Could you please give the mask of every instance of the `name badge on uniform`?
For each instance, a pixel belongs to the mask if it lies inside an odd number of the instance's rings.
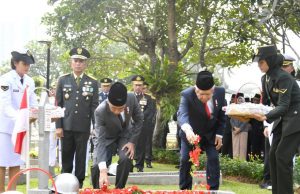
[[[19,90],[17,89],[13,89],[13,92],[19,92]]]

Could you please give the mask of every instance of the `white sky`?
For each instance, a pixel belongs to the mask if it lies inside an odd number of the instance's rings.
[[[0,62],[7,61],[11,58],[10,52],[15,49],[19,49],[24,47],[28,42],[32,40],[36,41],[41,40],[49,40],[45,33],[45,27],[41,25],[41,18],[45,13],[51,9],[47,4],[47,0],[8,0],[6,1],[1,1],[0,6]],[[260,80],[261,74],[256,64],[252,64],[251,66],[243,66],[233,69],[231,75],[225,75],[225,79],[231,90],[236,90],[245,83],[253,82],[259,84]],[[293,47],[295,47],[300,56],[300,40],[295,37],[297,36],[293,36],[289,35]],[[287,48],[285,52],[296,58],[296,55],[292,51]],[[297,63],[298,67],[300,66],[298,61]],[[280,49],[282,45],[278,45]]]
[[[45,27],[41,27],[41,17],[49,8],[47,5],[47,0],[8,0],[6,1],[1,1],[0,6],[0,62],[2,62],[10,59],[10,52],[16,49],[20,49],[26,45],[29,41],[34,40],[40,40],[46,38],[45,31]]]

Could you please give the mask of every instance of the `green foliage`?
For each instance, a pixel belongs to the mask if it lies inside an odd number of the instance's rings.
[[[220,165],[222,173],[225,176],[229,176],[240,177],[248,180],[254,182],[260,182],[263,178],[263,164],[261,160],[244,161],[237,159],[232,159],[226,156],[220,156]],[[154,150],[153,153],[154,159],[156,162],[172,164],[178,164],[180,155],[174,151],[170,150]],[[196,169],[198,170],[206,170],[206,166],[207,158],[205,153],[200,155],[199,164],[199,168]],[[297,180],[299,180],[300,178],[299,171],[297,175],[298,176],[299,176]],[[298,158],[298,163],[297,165],[299,166],[300,161]]]
[[[294,183],[298,184],[299,186],[300,184],[300,156],[296,157],[295,163],[293,176],[294,178]]]
[[[159,163],[168,164],[179,164],[179,151],[177,150],[170,150],[158,149],[154,149],[153,152],[154,161]]]

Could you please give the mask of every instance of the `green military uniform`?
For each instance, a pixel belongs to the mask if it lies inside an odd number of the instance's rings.
[[[144,167],[144,163],[146,154],[146,147],[152,146],[153,125],[153,118],[156,111],[156,108],[151,96],[147,94],[141,93],[139,94],[135,93],[135,95],[137,99],[143,113],[144,117],[143,125],[141,133],[138,141],[136,147],[135,159],[136,163],[135,165],[140,173],[141,172],[142,172]],[[141,75],[136,75],[132,77],[131,81],[135,84],[135,83],[143,85],[144,79]],[[147,145],[149,141],[150,138],[151,140],[151,145]]]
[[[289,194],[293,193],[293,163],[292,161],[295,154],[300,143],[300,128],[298,123],[300,119],[300,89],[294,78],[288,73],[282,70],[280,67],[283,61],[283,56],[277,53],[275,46],[267,46],[265,47],[261,47],[256,55],[254,61],[266,60],[270,68],[262,78],[263,94],[263,101],[266,105],[269,102],[276,107],[266,115],[265,115],[269,123],[274,122],[272,131],[273,135],[273,139],[270,151],[270,165],[272,185],[272,194]]]
[[[70,73],[60,77],[57,84],[56,97],[57,105],[65,108],[65,113],[64,118],[59,119],[56,123],[56,128],[63,128],[62,147],[62,173],[71,173],[73,169],[73,161],[75,152],[76,152],[75,163],[75,175],[79,181],[81,188],[85,177],[85,163],[87,148],[87,144],[90,134],[92,120],[94,124],[94,112],[99,103],[98,98],[98,82],[93,78],[83,73],[75,79],[75,73]],[[75,60],[85,60],[89,55],[88,51],[82,48],[75,48],[70,51],[70,56]]]

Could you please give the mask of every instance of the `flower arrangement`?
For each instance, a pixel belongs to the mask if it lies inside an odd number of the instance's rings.
[[[195,170],[199,170],[200,168],[200,163],[199,161],[202,150],[201,151],[200,145],[201,137],[198,135],[196,135],[196,138],[193,143],[193,150],[192,150],[189,152],[190,160],[194,166],[194,169],[192,167],[191,170],[192,176],[200,178],[203,178],[204,176],[203,174],[196,171]],[[199,183],[194,185],[194,190],[199,189],[204,189],[209,190],[210,188],[211,187],[207,184],[201,183],[201,182]]]

